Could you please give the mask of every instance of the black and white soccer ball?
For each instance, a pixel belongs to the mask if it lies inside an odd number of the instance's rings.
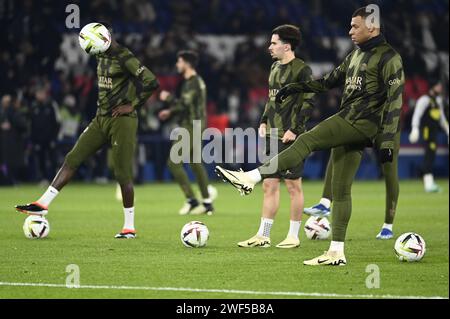
[[[413,232],[409,232],[403,234],[398,237],[395,243],[394,247],[394,251],[396,255],[400,261],[406,261],[411,262],[418,261],[422,259],[426,251],[426,245],[425,240],[418,234]]]
[[[330,223],[326,217],[319,217],[311,216],[306,222],[304,228],[306,235],[307,238],[313,240],[322,240],[326,239],[330,236],[331,232],[331,227]]]
[[[203,222],[197,221],[191,221],[183,226],[180,235],[181,240],[183,244],[187,247],[196,248],[205,246],[208,240],[209,236],[209,231],[207,227]]]
[[[31,215],[26,218],[24,223],[23,226],[23,230],[26,237],[30,239],[37,239],[44,238],[48,236],[50,230],[50,226],[48,220],[41,216]]]
[[[86,25],[82,28],[79,34],[79,43],[82,49],[88,54],[93,55],[105,52],[110,47],[111,43],[111,35],[108,29],[104,25],[99,23],[94,22]]]

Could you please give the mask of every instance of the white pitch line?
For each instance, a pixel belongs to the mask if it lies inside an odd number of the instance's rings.
[[[24,283],[4,282],[0,282],[0,286],[36,287],[64,288],[69,289],[95,289],[118,290],[136,290],[159,291],[175,291],[190,292],[213,293],[236,294],[261,295],[284,296],[313,297],[323,297],[346,298],[368,298],[372,299],[376,298],[387,299],[448,299],[448,297],[436,296],[411,296],[389,295],[380,295],[374,294],[370,295],[358,294],[347,294],[325,293],[318,293],[296,292],[295,291],[287,292],[256,291],[242,290],[214,289],[189,288],[181,287],[154,287],[132,286],[117,286],[95,285],[81,285],[78,287],[69,287],[63,284],[37,283]]]

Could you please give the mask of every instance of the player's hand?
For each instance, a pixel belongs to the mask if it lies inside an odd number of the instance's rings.
[[[171,115],[171,111],[167,109],[165,110],[161,110],[158,114],[159,119],[163,121],[168,119]]]
[[[388,148],[386,149],[381,149],[379,153],[379,159],[382,164],[389,162],[392,162],[393,158],[393,149]]]
[[[266,135],[267,124],[265,123],[261,123],[259,127],[258,132],[260,137],[265,137]]]
[[[295,140],[297,136],[292,131],[288,130],[287,130],[283,136],[282,139],[282,143],[289,143]]]
[[[302,91],[300,91],[295,83],[291,83],[287,85],[280,89],[276,95],[275,102],[281,104],[288,96],[296,93],[300,93]]]
[[[160,93],[159,97],[161,101],[166,101],[167,99],[170,95],[170,93],[168,91],[162,90]]]
[[[410,134],[409,135],[409,139],[410,143],[414,144],[418,142],[419,138],[420,135],[419,130],[418,128],[413,128]]]
[[[132,104],[126,104],[124,105],[118,106],[113,109],[112,112],[112,117],[117,117],[121,115],[128,114],[132,112],[133,112],[134,108],[130,105]]]

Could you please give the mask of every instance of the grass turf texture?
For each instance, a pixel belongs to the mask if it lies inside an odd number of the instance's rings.
[[[122,228],[123,216],[121,204],[114,199],[115,185],[69,184],[53,203],[48,217],[51,227],[49,238],[31,241],[23,236],[22,227],[25,216],[14,211],[13,205],[32,201],[39,197],[43,189],[33,185],[22,186],[15,188],[0,188],[0,204],[2,216],[0,224],[0,282],[47,283],[65,285],[67,275],[66,268],[70,263],[80,266],[80,285],[167,287],[183,287],[207,289],[285,292],[328,293],[359,295],[434,296],[448,297],[449,259],[448,243],[449,239],[448,180],[440,181],[444,192],[437,194],[425,194],[421,181],[402,181],[397,216],[394,227],[395,238],[404,232],[415,231],[424,237],[428,249],[423,260],[417,263],[399,262],[392,251],[395,239],[387,241],[376,240],[375,237],[384,221],[384,182],[355,182],[353,189],[353,211],[347,235],[346,249],[347,267],[309,267],[302,265],[302,261],[317,256],[329,247],[329,241],[313,241],[306,239],[302,226],[300,235],[301,247],[297,249],[278,249],[274,246],[284,238],[289,228],[289,201],[287,191],[282,187],[281,207],[272,229],[272,247],[267,249],[252,249],[238,248],[236,243],[255,234],[259,225],[262,191],[259,185],[251,196],[240,197],[235,189],[225,184],[216,184],[220,195],[215,203],[216,212],[214,216],[180,216],[176,213],[183,203],[183,198],[177,184],[153,184],[136,187],[136,224],[139,238],[132,240],[117,240],[112,237]],[[298,298],[302,296],[232,294],[203,292],[95,289],[74,289],[46,287],[22,287],[0,286],[0,298]],[[196,249],[185,248],[180,241],[180,231],[183,225],[192,220],[202,220],[210,229],[210,238],[207,247]],[[322,183],[305,181],[304,186],[306,207],[313,204],[320,198]],[[366,288],[366,266],[376,264],[380,270],[380,289]],[[304,215],[303,226],[308,216]]]

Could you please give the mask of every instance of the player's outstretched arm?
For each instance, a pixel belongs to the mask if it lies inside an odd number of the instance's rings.
[[[276,102],[280,103],[288,96],[293,94],[304,93],[319,93],[324,92],[344,84],[349,62],[354,51],[350,53],[340,65],[332,71],[320,79],[288,84],[279,91],[276,96]]]

